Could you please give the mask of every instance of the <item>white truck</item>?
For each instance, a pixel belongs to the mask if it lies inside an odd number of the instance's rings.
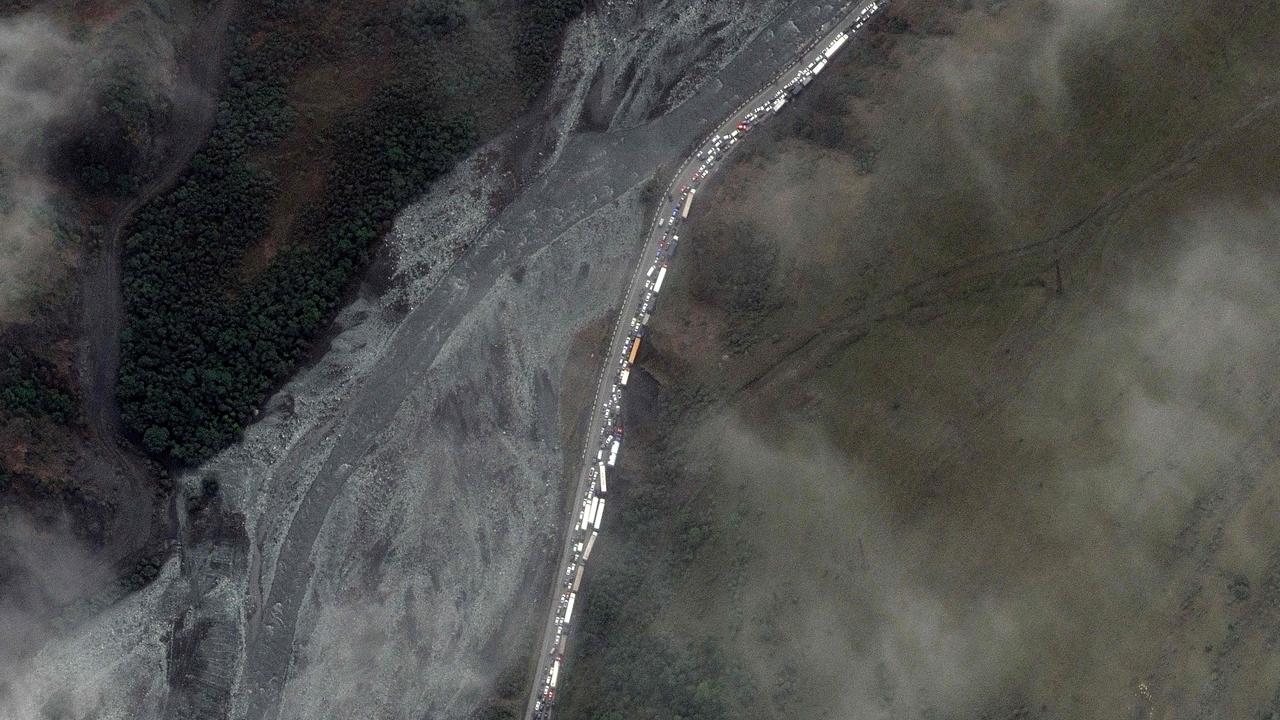
[[[824,49],[823,54],[825,58],[830,59],[847,41],[849,36],[845,33],[840,33],[832,43],[831,43]]]
[[[663,283],[667,271],[667,267],[662,267],[659,271],[652,290],[655,294],[659,292]]]
[[[697,189],[690,189],[685,199],[681,215],[681,219],[687,219],[696,190]]]
[[[598,465],[598,471],[600,486],[600,494],[607,494],[606,468],[605,463],[601,462]]]

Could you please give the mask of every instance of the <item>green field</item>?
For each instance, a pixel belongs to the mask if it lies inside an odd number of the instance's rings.
[[[704,195],[657,313],[642,364],[650,377],[628,387],[628,437],[603,538],[586,584],[582,632],[570,653],[560,715],[572,718],[1266,718],[1280,712],[1280,520],[1276,519],[1280,372],[1280,228],[1279,5],[1275,3],[963,2],[899,1],[782,117],[754,134]]]

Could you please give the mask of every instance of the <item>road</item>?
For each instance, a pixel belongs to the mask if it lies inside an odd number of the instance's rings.
[[[592,531],[582,529],[580,509],[597,493],[597,451],[608,457],[615,418],[620,417],[619,373],[625,366],[626,357],[637,326],[634,321],[649,310],[655,296],[651,289],[657,276],[650,270],[665,259],[660,255],[670,234],[678,235],[680,218],[672,210],[683,207],[685,195],[677,189],[696,188],[732,148],[733,143],[716,139],[732,134],[746,117],[755,116],[755,124],[766,122],[774,112],[754,113],[772,103],[801,73],[822,60],[824,50],[846,31],[850,35],[885,0],[852,2],[778,74],[773,79],[721,121],[682,162],[664,190],[662,199],[645,236],[645,243],[623,297],[619,313],[597,381],[597,386],[574,494],[575,499],[550,597],[548,616],[539,648],[539,658],[525,713],[526,720],[542,720],[550,716],[554,695],[547,697],[553,663],[559,677],[563,659],[559,648],[561,635],[567,635],[574,622],[563,622],[567,596],[577,574],[577,566],[588,562],[581,552]],[[714,161],[706,159],[707,151],[715,149]]]

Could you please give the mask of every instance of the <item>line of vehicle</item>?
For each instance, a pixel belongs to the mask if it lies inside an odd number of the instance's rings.
[[[574,505],[581,509],[566,535],[553,596],[552,609],[543,636],[535,678],[525,716],[527,720],[548,720],[554,706],[572,617],[585,566],[600,531],[607,494],[607,472],[615,465],[622,440],[621,397],[647,326],[649,314],[680,239],[674,231],[678,221],[687,217],[697,186],[746,131],[779,111],[791,97],[799,94],[848,40],[886,0],[872,0],[851,11],[852,2],[847,2],[839,9],[840,18],[822,26],[822,33],[799,52],[799,61],[791,64],[735,109],[697,144],[699,151],[682,162],[663,191],[663,201],[644,234],[645,244],[626,288],[597,381],[589,427],[591,433],[584,443]],[[739,115],[749,105],[766,97],[784,77],[800,68],[794,79],[778,87],[778,92],[739,120]],[[688,178],[669,217],[663,215],[677,185]],[[809,62],[809,55],[826,40],[830,43]],[[855,12],[857,20],[845,30],[838,29]],[[697,172],[690,172],[699,159],[705,159]],[[643,274],[644,292],[636,292]],[[589,457],[593,446],[597,451],[594,463]],[[629,317],[632,330],[624,331]],[[606,382],[610,372],[614,373],[612,381]]]

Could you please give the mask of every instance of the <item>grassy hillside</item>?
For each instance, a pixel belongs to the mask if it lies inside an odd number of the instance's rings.
[[[1280,8],[1264,3],[1210,7],[1190,2],[953,2],[902,0],[784,116],[753,136],[696,210],[641,362],[648,375],[628,390],[628,436],[603,537],[585,587],[582,631],[571,653],[561,715],[581,718],[888,717],[896,718],[1267,717],[1280,711],[1280,669],[1273,652],[1280,609],[1280,530],[1272,510],[1277,498],[1277,293],[1280,122],[1275,118]]]
[[[374,241],[387,230],[395,213],[481,140],[497,132],[523,108],[550,72],[565,24],[583,8],[583,0],[492,1],[420,0],[410,3],[276,1],[249,8],[240,27],[214,132],[177,187],[139,212],[127,241],[125,283],[127,313],[118,392],[125,423],[152,455],[185,464],[199,461],[234,440],[268,392],[290,373],[367,264]]]

